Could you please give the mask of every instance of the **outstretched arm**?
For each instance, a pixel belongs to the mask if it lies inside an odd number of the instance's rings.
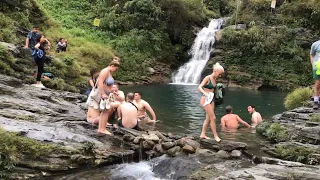
[[[148,103],[144,101],[143,100],[144,106],[149,113],[151,114],[152,118],[152,120],[156,121],[156,114],[155,113],[149,104],[150,103]]]
[[[250,128],[251,127],[248,123],[244,121],[238,116],[237,117],[237,121]]]

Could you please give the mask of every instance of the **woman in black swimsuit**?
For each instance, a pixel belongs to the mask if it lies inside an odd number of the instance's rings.
[[[211,139],[205,135],[207,129],[210,123],[210,126],[213,133],[215,141],[220,142],[221,140],[218,135],[216,129],[216,117],[214,111],[214,98],[212,98],[212,101],[205,104],[206,99],[208,95],[212,95],[213,92],[214,94],[214,89],[216,85],[216,80],[220,75],[224,73],[224,68],[218,63],[216,63],[213,67],[213,72],[212,74],[205,77],[202,81],[198,88],[198,89],[203,95],[200,100],[200,103],[206,113],[206,118],[203,124],[202,131],[200,137],[200,138],[205,139]]]

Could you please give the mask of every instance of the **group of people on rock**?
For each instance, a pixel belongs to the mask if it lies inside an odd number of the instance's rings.
[[[31,49],[32,51],[32,59],[35,63],[37,67],[36,73],[35,74],[36,78],[36,82],[35,87],[44,88],[46,87],[41,83],[41,78],[44,72],[44,62],[46,55],[46,51],[50,50],[51,46],[51,44],[49,40],[45,37],[45,35],[40,33],[38,25],[34,25],[32,30],[28,33],[25,44],[24,48],[27,49]],[[67,40],[63,38],[60,38],[59,41],[56,46],[56,52],[65,51],[66,51],[67,45]]]
[[[214,138],[217,143],[221,141],[217,133],[216,122],[216,117],[214,111],[214,90],[217,83],[216,80],[219,77],[224,73],[224,69],[219,63],[213,64],[213,72],[209,75],[204,78],[201,83],[198,87],[198,91],[202,93],[203,95],[200,100],[200,103],[206,113],[206,118],[203,124],[202,130],[200,136],[201,139],[210,139],[206,134],[207,129],[210,125]],[[238,128],[238,121],[248,127],[254,127],[259,124],[262,120],[260,113],[256,112],[254,105],[248,106],[248,110],[252,115],[252,126],[251,126],[240,118],[238,115],[232,113],[232,107],[227,105],[226,110],[226,115],[221,118],[221,125],[223,129],[227,128],[234,129]]]
[[[149,103],[143,100],[141,92],[128,92],[125,98],[123,91],[119,90],[119,85],[114,82],[113,73],[116,72],[120,65],[120,61],[119,57],[115,56],[108,66],[100,71],[95,68],[91,70],[90,74],[91,76],[88,81],[88,88],[87,92],[88,98],[86,103],[88,106],[87,121],[93,124],[98,124],[98,128],[97,132],[102,134],[113,135],[105,128],[109,125],[110,127],[109,121],[116,119],[116,123],[112,124],[116,127],[119,126],[127,128],[139,129],[138,123],[155,124],[156,120],[156,116],[152,108]],[[152,119],[149,118],[147,111],[151,114]]]

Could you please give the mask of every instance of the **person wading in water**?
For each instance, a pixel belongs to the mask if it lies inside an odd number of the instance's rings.
[[[214,92],[213,94],[216,84],[216,80],[220,75],[224,73],[224,68],[218,63],[216,63],[213,67],[213,72],[212,74],[205,77],[202,81],[198,88],[198,92],[199,90],[203,95],[200,100],[200,103],[206,113],[206,118],[203,124],[203,125],[200,137],[202,139],[211,139],[205,135],[207,129],[210,123],[210,126],[213,133],[215,141],[220,142],[221,140],[218,135],[216,129],[216,117],[214,111]]]

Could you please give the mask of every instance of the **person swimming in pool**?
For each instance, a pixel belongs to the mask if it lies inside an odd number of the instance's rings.
[[[239,126],[238,122],[242,123],[244,125],[249,128],[252,127],[249,124],[244,121],[237,115],[232,113],[232,108],[231,106],[227,106],[226,109],[226,115],[224,115],[221,119],[221,128],[224,129],[237,129]]]
[[[101,101],[104,101],[104,103],[108,103],[108,99],[111,92],[112,92],[112,88],[114,83],[114,80],[112,76],[112,73],[116,72],[118,68],[120,65],[119,61],[111,61],[109,64],[109,66],[101,70],[101,71],[98,78],[98,87],[101,94]],[[101,102],[100,104],[100,108],[102,112],[101,113],[99,118],[99,122],[98,133],[102,133],[107,135],[111,135],[111,133],[105,129],[108,121],[108,118],[112,110],[109,106],[109,108],[105,108],[110,104],[102,104],[103,109],[101,109]]]
[[[213,65],[213,70],[212,74],[209,75],[204,78],[201,83],[198,87],[198,91],[200,91],[203,95],[200,100],[200,103],[206,113],[206,118],[203,124],[203,125],[200,137],[202,139],[211,139],[205,135],[206,131],[210,123],[210,126],[213,133],[215,141],[220,142],[221,140],[218,135],[216,129],[216,117],[214,111],[214,92],[213,94],[216,84],[216,80],[220,75],[224,73],[224,69],[217,61],[217,63]]]
[[[118,123],[120,127],[130,128],[138,130],[138,107],[133,103],[134,97],[134,93],[130,92],[129,91],[126,98],[127,102],[122,104],[118,107],[119,116]]]
[[[262,117],[260,113],[256,111],[255,106],[253,105],[249,105],[247,109],[248,109],[248,111],[252,116],[251,121],[252,119],[252,123],[251,125],[252,127],[256,127],[258,125],[262,122]]]

